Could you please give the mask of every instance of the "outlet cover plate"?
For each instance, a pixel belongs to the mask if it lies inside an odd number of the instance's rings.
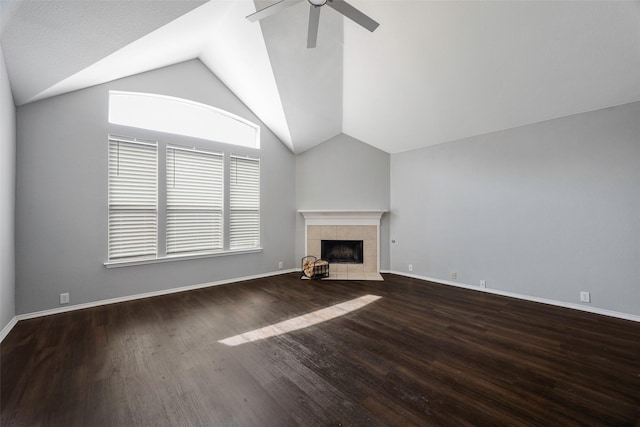
[[[583,302],[590,302],[590,292],[581,291],[580,294],[580,301]]]

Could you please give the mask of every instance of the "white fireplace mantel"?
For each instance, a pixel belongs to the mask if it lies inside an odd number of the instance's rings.
[[[303,215],[306,225],[379,225],[382,215],[388,211],[384,210],[299,210],[298,212]]]
[[[299,210],[298,212],[304,217],[305,225],[305,236],[306,248],[305,255],[321,256],[320,249],[323,236],[333,236],[326,239],[349,240],[363,240],[365,256],[363,264],[352,266],[346,265],[347,270],[340,271],[341,265],[336,265],[338,271],[337,276],[339,281],[342,274],[345,279],[356,278],[353,280],[383,280],[379,273],[380,265],[380,229],[381,219],[386,210]],[[373,229],[373,237],[367,229]],[[371,253],[372,247],[375,255],[365,255]],[[310,239],[310,230],[314,237]],[[372,273],[375,278],[368,278]]]

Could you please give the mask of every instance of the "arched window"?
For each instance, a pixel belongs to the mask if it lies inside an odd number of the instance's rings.
[[[185,99],[156,94],[118,91],[109,91],[109,119],[110,123],[199,138],[219,142],[254,148],[260,148],[260,139],[258,126],[238,116],[211,106]]]
[[[111,124],[128,126],[157,132],[136,131],[137,138],[109,134],[108,189],[108,249],[106,266],[113,267],[174,260],[197,257],[256,252],[260,250],[260,160],[252,149],[259,149],[259,127],[249,121],[217,108],[188,100],[167,96],[145,93],[109,91],[109,120]],[[182,145],[186,139],[180,136],[199,138],[203,141],[188,140],[189,146]],[[217,143],[234,144],[233,152]]]

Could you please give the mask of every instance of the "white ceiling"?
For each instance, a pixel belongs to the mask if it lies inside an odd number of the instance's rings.
[[[0,0],[1,27],[0,40],[7,65],[13,94],[18,104],[22,104],[38,93],[83,68],[88,66],[148,33],[153,31],[201,4],[205,1],[180,0],[162,1],[162,7],[149,8],[146,1],[66,1]]]
[[[349,1],[381,24],[372,34],[327,7],[322,7],[317,49],[306,49],[307,3],[300,3],[258,23],[247,22],[245,16],[275,1],[229,0],[192,1],[188,0],[139,1],[89,0],[18,1],[0,0],[0,38],[15,101],[19,105],[197,57],[216,75],[294,152],[300,153],[342,132],[387,152],[394,153],[583,112],[640,100],[640,1],[485,1],[353,0]]]

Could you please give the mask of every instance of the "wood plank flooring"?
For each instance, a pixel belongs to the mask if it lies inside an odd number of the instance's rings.
[[[640,327],[638,323],[446,286],[393,275],[384,275],[385,282],[349,281],[303,281],[297,273],[77,311],[19,322],[1,344],[1,426],[386,426],[545,425],[632,426],[640,424]],[[339,317],[278,336],[234,346],[227,346],[218,341],[366,295],[376,295],[382,298]]]

